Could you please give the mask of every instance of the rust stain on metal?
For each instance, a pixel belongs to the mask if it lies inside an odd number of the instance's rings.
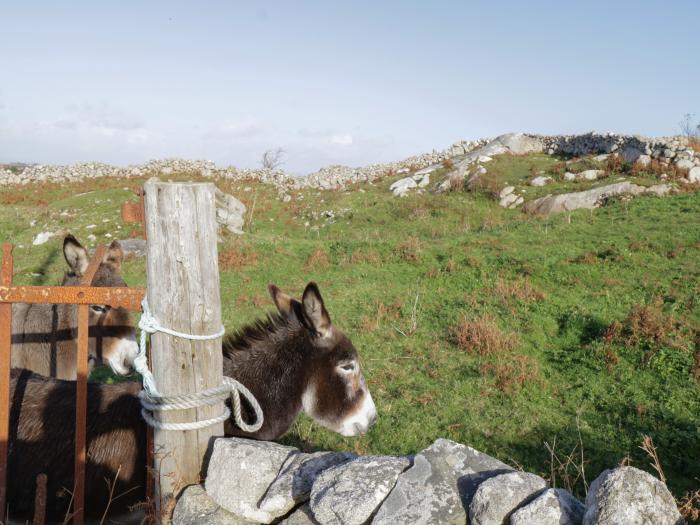
[[[127,202],[122,204],[121,209],[121,213],[122,221],[126,224],[130,224],[141,223],[142,227],[142,233],[144,240],[146,237],[145,212],[145,196],[143,188],[138,187],[134,189],[135,196],[136,194],[139,198],[139,202]]]
[[[47,493],[47,478],[46,474],[39,474],[36,479],[36,484],[35,505],[34,510],[33,525],[44,525],[45,521]]]
[[[73,524],[78,525],[83,525],[84,517],[86,442],[87,387],[89,331],[89,314],[88,305],[82,303],[78,308],[77,368],[76,397],[75,457],[74,474],[73,511]],[[99,267],[103,260],[106,249],[104,246],[98,246],[81,280],[82,287],[89,287]]]
[[[114,307],[121,307],[139,312],[141,303],[145,293],[145,288],[118,288],[78,286],[69,287],[33,286],[20,286],[10,287],[0,286],[0,303],[60,304],[104,304]]]
[[[143,222],[143,211],[140,203],[127,202],[122,204],[121,213],[122,221],[126,224],[140,223]]]
[[[7,484],[7,466],[9,439],[9,419],[10,385],[11,343],[12,319],[12,304],[0,304],[0,511],[2,515],[0,519],[4,518],[4,512],[6,508]],[[4,243],[2,249],[2,264],[0,276],[0,283],[4,286],[11,286],[13,273],[12,244]]]

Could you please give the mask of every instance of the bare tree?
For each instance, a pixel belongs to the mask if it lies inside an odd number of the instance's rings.
[[[694,123],[693,120],[694,115],[690,113],[686,113],[683,118],[679,124],[680,129],[683,136],[689,139],[700,138],[700,123]]]
[[[268,169],[273,170],[279,168],[283,163],[283,157],[285,152],[282,148],[278,148],[274,150],[271,149],[264,152],[260,163],[263,169]]]

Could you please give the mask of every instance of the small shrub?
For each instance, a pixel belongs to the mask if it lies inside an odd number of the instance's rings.
[[[512,350],[515,346],[515,336],[506,334],[500,329],[493,316],[485,315],[477,319],[471,319],[464,316],[453,330],[453,334],[458,348],[484,356],[499,354]]]
[[[622,322],[613,322],[605,331],[602,336],[602,342],[607,343],[619,343],[627,347],[643,350],[642,359],[643,364],[648,365],[653,357],[657,354],[662,347],[684,351],[688,350],[682,327],[669,315],[664,314],[657,305],[635,305],[627,316]]]
[[[442,164],[443,168],[450,170],[454,168],[454,163],[452,159],[446,159],[442,161]]]

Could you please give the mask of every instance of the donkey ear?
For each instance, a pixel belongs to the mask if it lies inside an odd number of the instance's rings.
[[[279,312],[283,314],[289,314],[292,310],[292,305],[295,300],[288,295],[281,291],[277,286],[273,284],[268,284],[268,290]]]
[[[72,271],[78,276],[83,275],[89,264],[89,257],[86,250],[73,235],[69,234],[64,238],[63,251],[65,259]]]
[[[329,335],[331,327],[331,321],[318,288],[315,282],[310,282],[306,287],[303,293],[302,302],[304,314],[313,329],[322,337]]]
[[[123,258],[123,251],[119,242],[115,240],[109,246],[103,258],[103,262],[113,267],[117,271],[121,270],[121,265]]]

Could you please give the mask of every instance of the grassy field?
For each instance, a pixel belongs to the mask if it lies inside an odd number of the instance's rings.
[[[398,177],[388,177],[374,184],[363,184],[341,192],[299,191],[288,204],[277,201],[275,189],[252,182],[216,183],[255,209],[243,236],[227,235],[219,249],[224,320],[229,330],[243,326],[272,308],[265,286],[272,281],[289,293],[299,294],[308,280],[318,281],[333,321],[354,340],[379,412],[378,424],[364,437],[352,440],[328,432],[302,416],[283,440],[306,449],[347,449],[363,453],[414,454],[440,436],[456,440],[546,477],[581,496],[601,470],[625,462],[653,472],[646,454],[639,448],[644,434],[651,435],[672,491],[677,496],[700,486],[700,342],[696,340],[700,322],[700,193],[684,193],[666,198],[646,197],[612,203],[600,209],[544,218],[531,218],[516,210],[503,210],[484,192],[392,197],[387,188]],[[0,238],[16,243],[16,283],[57,283],[63,270],[60,235],[41,246],[32,246],[31,241],[39,231],[71,232],[83,241],[92,233],[100,242],[129,237],[134,227],[120,224],[119,204],[134,199],[131,187],[144,181],[100,180],[62,186],[41,184],[0,190]],[[545,156],[503,157],[496,158],[488,168],[500,181],[517,184],[528,200],[553,189],[526,187],[525,181],[539,171],[561,175],[560,160]],[[125,280],[133,286],[145,284],[144,259],[131,259],[125,262]],[[599,183],[557,183],[557,192],[582,189]],[[653,174],[640,174],[643,183],[654,182]],[[584,463],[585,481],[575,466]]]

